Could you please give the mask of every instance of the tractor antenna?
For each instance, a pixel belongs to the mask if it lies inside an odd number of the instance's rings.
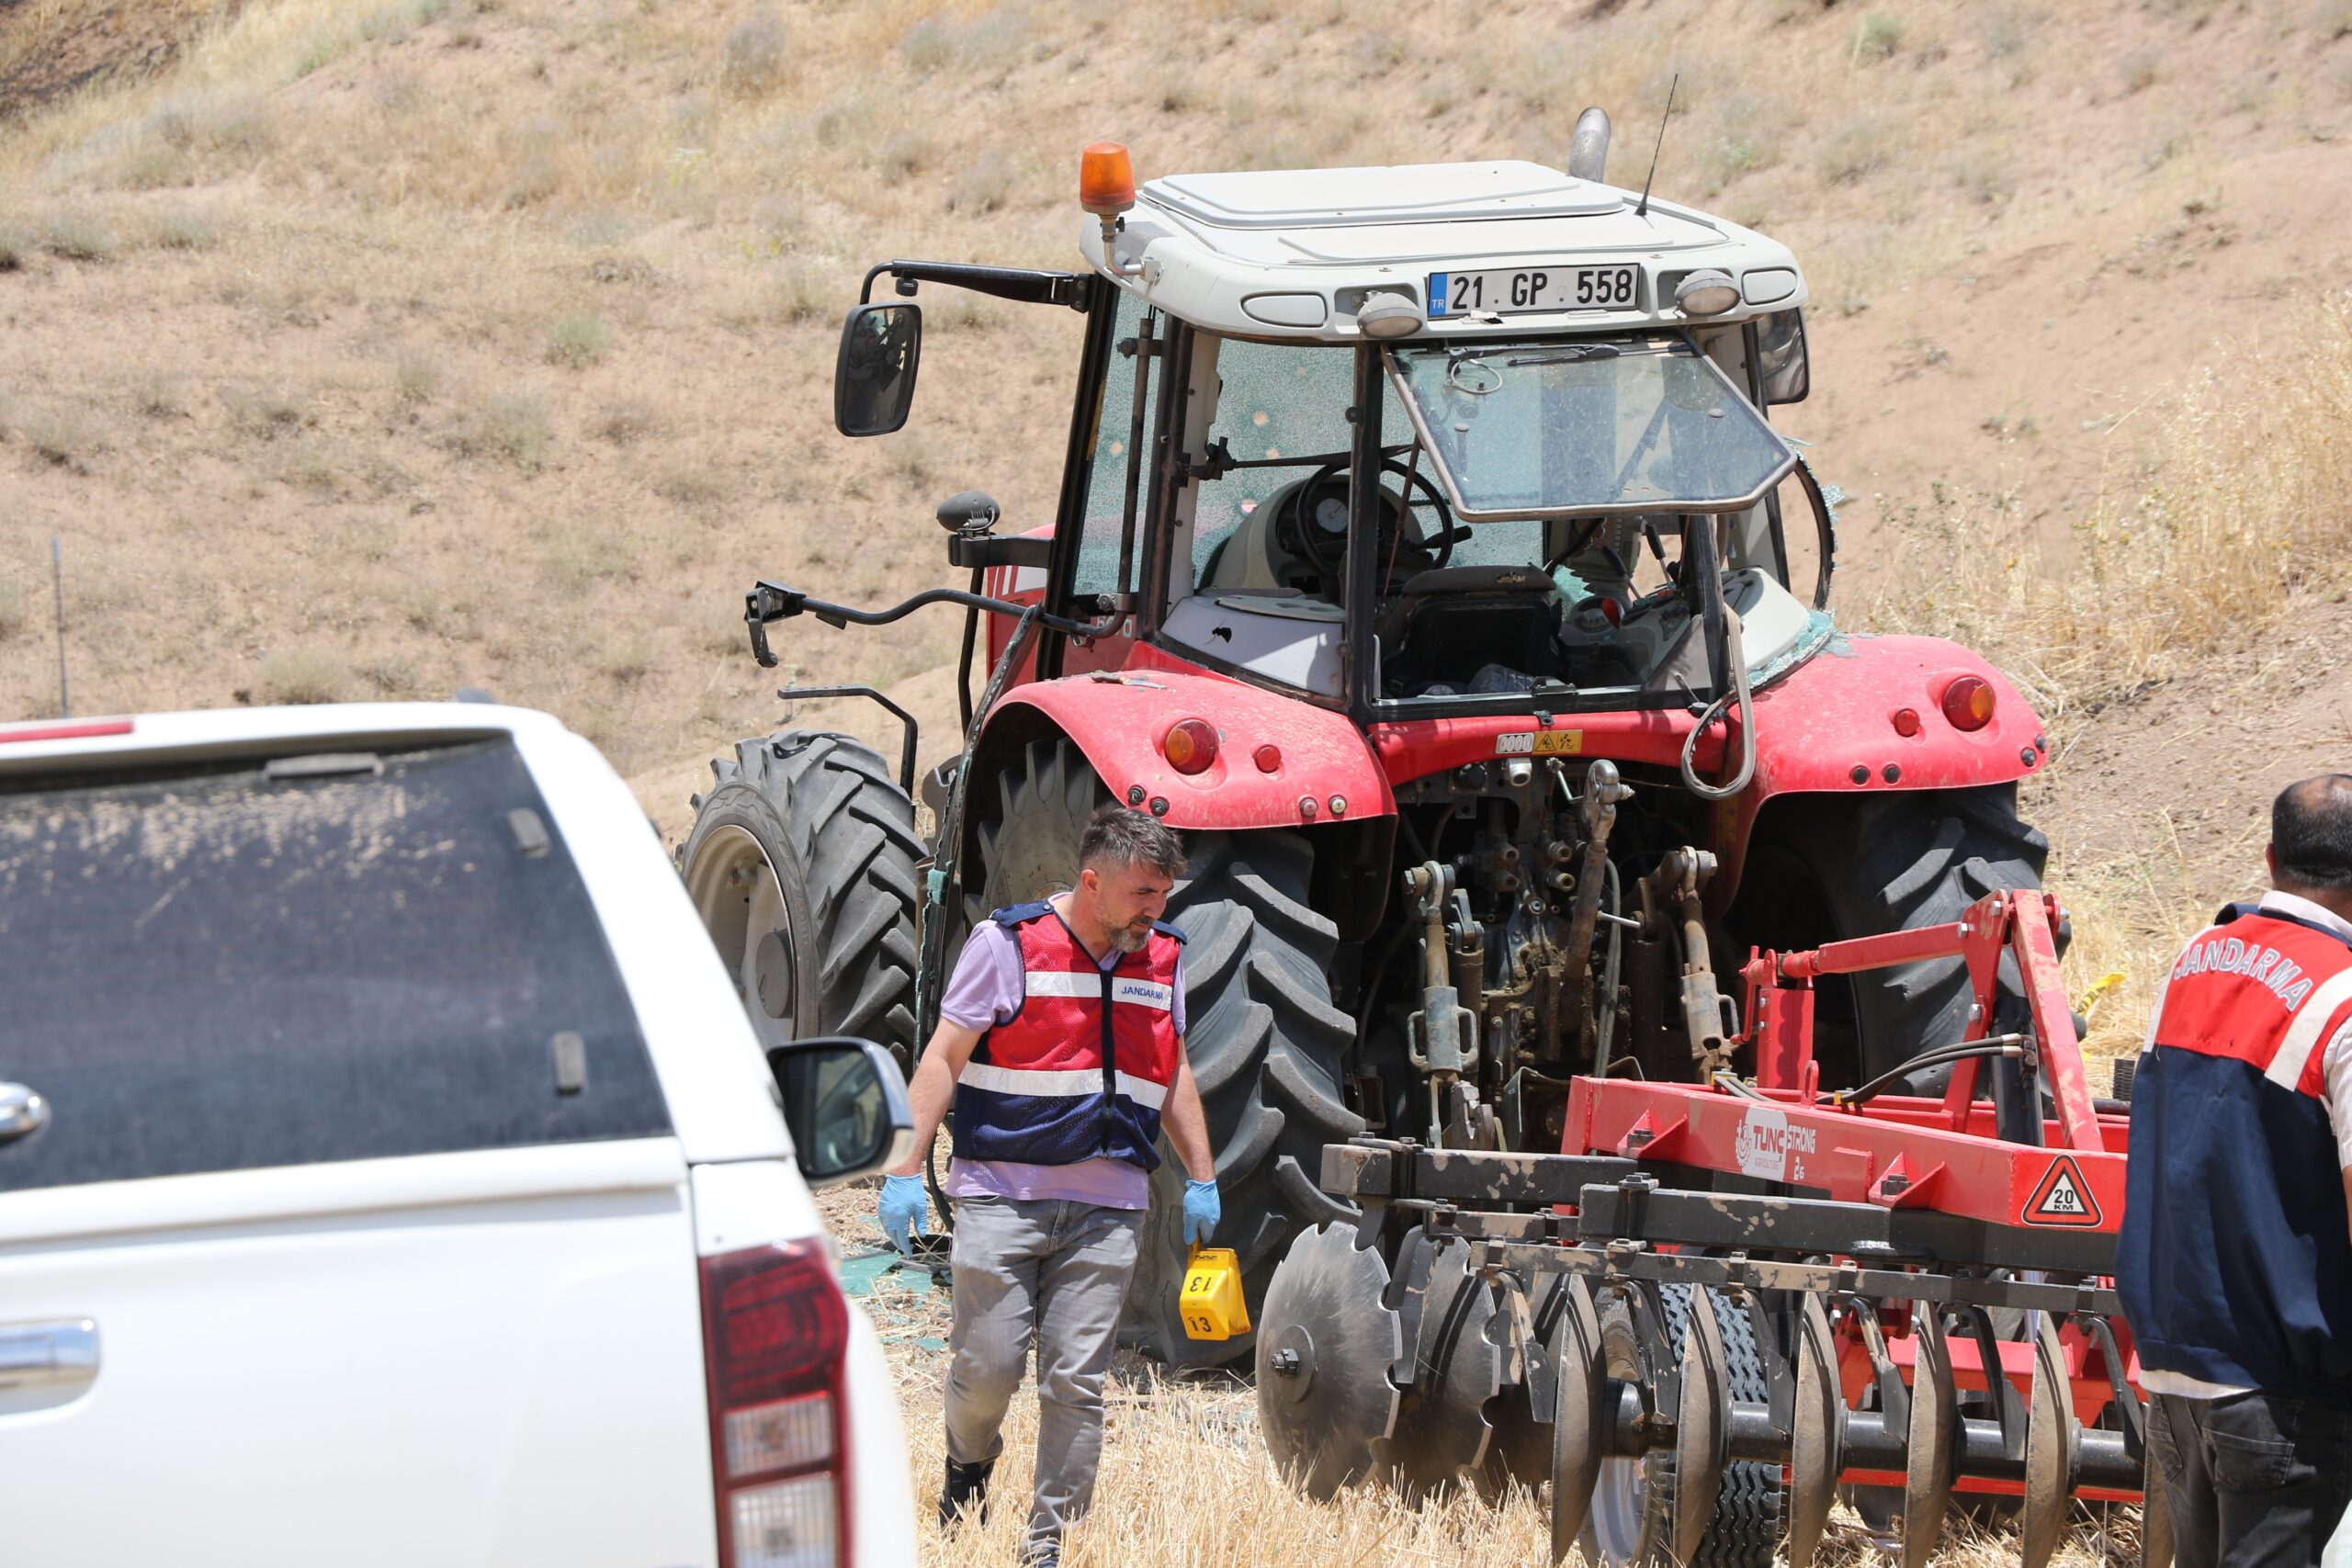
[[[1653,153],[1653,160],[1645,175],[1644,187],[1636,210],[1637,217],[1645,217],[1651,189],[1668,123],[1670,119],[1679,77],[1679,71],[1670,79],[1668,97]]]
[[[70,689],[67,671],[64,608],[62,596],[62,547],[59,536],[52,535],[51,547],[55,612],[58,645],[60,692],[60,717],[70,717]]]

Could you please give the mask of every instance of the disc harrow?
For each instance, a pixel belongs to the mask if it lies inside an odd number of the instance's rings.
[[[1812,1564],[1841,1495],[1900,1517],[1904,1568],[1926,1564],[1950,1515],[1969,1503],[2013,1508],[2024,1568],[2048,1562],[2084,1502],[2146,1501],[2145,1404],[2110,1274],[2123,1192],[2124,1108],[2092,1100],[2055,964],[2056,904],[2033,891],[2000,891],[1950,925],[1785,953],[1757,952],[1745,968],[1744,1033],[1757,1073],[1700,1085],[1575,1078],[1560,1155],[1491,1153],[1364,1137],[1324,1150],[1322,1187],[1362,1209],[1356,1227],[1302,1236],[1270,1290],[1260,1351],[1260,1400],[1278,1459],[1296,1450],[1299,1368],[1281,1359],[1285,1278],[1340,1245],[1378,1258],[1399,1346],[1385,1361],[1395,1418],[1350,1450],[1370,1455],[1347,1479],[1378,1478],[1417,1495],[1460,1483],[1549,1484],[1554,1557],[1581,1542],[1589,1559],[1618,1564]],[[1964,960],[1979,999],[1966,1039],[1926,1049],[1886,1082],[1825,1094],[1811,1056],[1812,983],[1817,977],[1941,957]],[[2003,958],[2022,976],[2030,1015],[1992,1032]],[[2170,1562],[2160,1499],[2141,1530],[2143,1562]],[[1927,1068],[1950,1067],[1939,1094],[1907,1092]]]

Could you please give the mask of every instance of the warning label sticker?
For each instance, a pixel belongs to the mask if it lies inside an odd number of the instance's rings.
[[[2061,1156],[2052,1164],[2028,1201],[2020,1217],[2024,1224],[2096,1228],[2101,1224],[2101,1213],[2079,1168],[2071,1157]]]
[[[1496,754],[1501,756],[1532,754],[1537,756],[1577,755],[1582,752],[1583,732],[1576,729],[1551,729],[1540,731],[1506,732],[1497,737]]]

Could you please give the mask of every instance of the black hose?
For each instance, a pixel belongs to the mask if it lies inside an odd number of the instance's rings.
[[[2022,1054],[2023,1036],[2010,1034],[1933,1049],[1903,1063],[1854,1089],[1836,1091],[1824,1099],[1833,1104],[1859,1104],[1873,1098],[1892,1083],[1913,1073],[1970,1058],[2016,1056]]]

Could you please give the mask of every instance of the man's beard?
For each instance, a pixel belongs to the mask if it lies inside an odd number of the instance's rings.
[[[1111,934],[1112,942],[1120,952],[1132,953],[1141,951],[1148,942],[1151,927],[1148,923],[1140,927],[1125,926],[1115,929]]]

